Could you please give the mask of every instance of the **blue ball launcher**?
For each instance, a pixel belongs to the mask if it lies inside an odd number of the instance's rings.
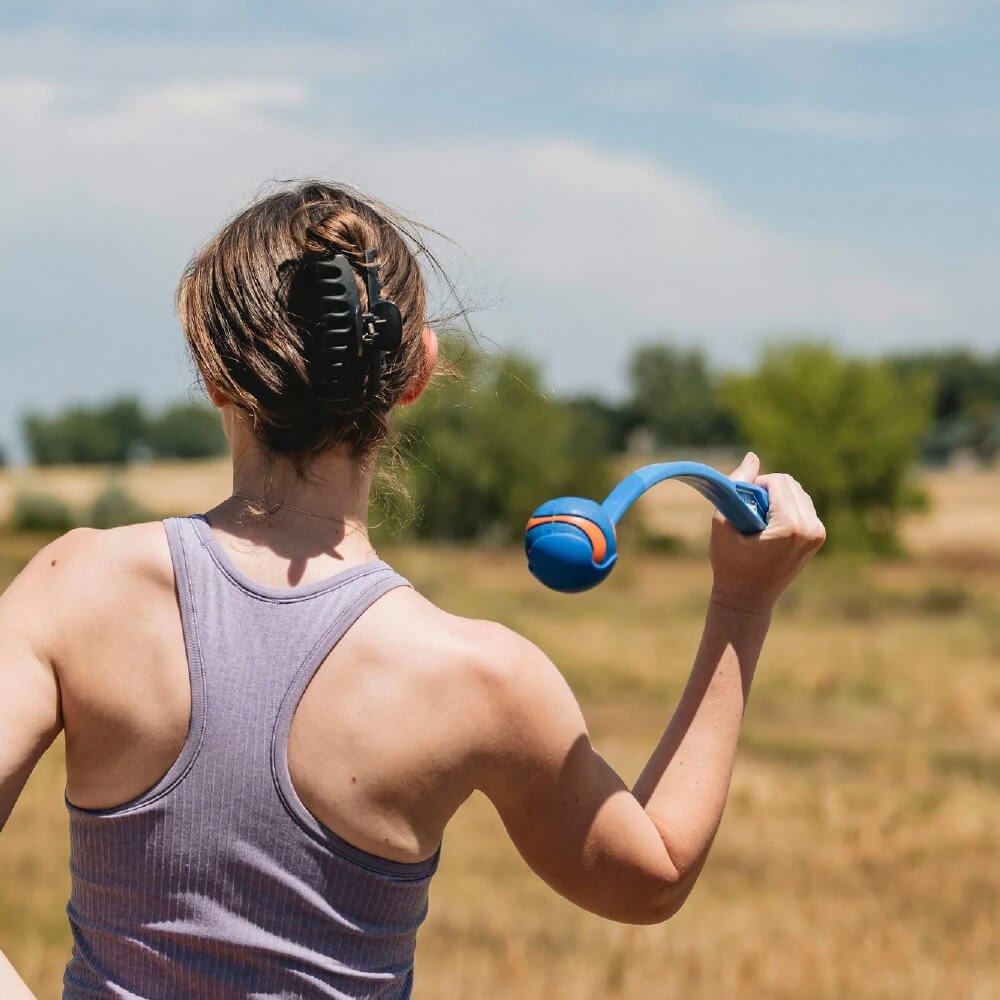
[[[580,497],[562,497],[548,501],[536,509],[526,525],[525,546],[530,571],[544,585],[559,592],[573,593],[591,589],[606,578],[617,561],[617,542],[615,526],[632,503],[653,486],[670,478],[684,482],[706,497],[737,530],[747,535],[761,532],[767,526],[768,494],[764,487],[730,479],[711,467],[696,462],[680,461],[644,466],[627,477],[600,503]]]

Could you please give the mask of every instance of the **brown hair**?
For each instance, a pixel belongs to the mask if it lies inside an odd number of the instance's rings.
[[[263,197],[234,218],[188,263],[177,290],[177,310],[194,361],[204,382],[217,388],[248,417],[256,438],[271,452],[288,457],[301,476],[312,458],[330,448],[345,444],[359,460],[372,455],[389,436],[388,412],[418,375],[424,358],[421,342],[426,306],[425,284],[416,257],[425,256],[437,271],[439,267],[411,222],[354,189],[313,179]],[[291,279],[304,260],[340,252],[352,263],[363,309],[367,307],[363,253],[370,248],[377,249],[383,297],[399,305],[403,322],[402,345],[393,355],[380,389],[371,399],[360,391],[350,401],[332,402],[318,400],[313,384],[323,382],[323,373],[315,370],[309,343],[310,331],[288,310]]]

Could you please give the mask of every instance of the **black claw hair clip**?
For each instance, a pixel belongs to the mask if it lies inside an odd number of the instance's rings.
[[[367,249],[364,256],[368,311],[362,310],[352,266],[346,256],[340,253],[310,261],[300,268],[293,281],[289,298],[290,309],[309,325],[312,335],[307,357],[317,398],[329,402],[341,402],[357,398],[360,385],[364,381],[367,398],[372,399],[378,395],[388,367],[388,356],[398,350],[402,342],[402,319],[398,305],[382,297],[376,249]]]

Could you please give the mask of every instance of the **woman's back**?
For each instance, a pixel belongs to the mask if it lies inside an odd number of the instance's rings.
[[[68,617],[91,622],[85,633],[68,623],[76,639],[60,663],[67,758],[74,882],[69,911],[76,947],[66,975],[68,997],[121,988],[140,996],[407,996],[416,930],[423,918],[442,825],[470,790],[461,773],[469,741],[446,725],[449,713],[467,718],[476,696],[460,685],[462,633],[477,629],[456,619],[451,638],[440,626],[449,619],[414,594],[384,562],[368,561],[293,587],[260,582],[242,570],[201,515],[64,539],[62,566],[53,567],[53,589]],[[280,558],[269,552],[267,576],[281,577]],[[247,553],[260,573],[261,551]],[[357,634],[338,642],[357,619]]]

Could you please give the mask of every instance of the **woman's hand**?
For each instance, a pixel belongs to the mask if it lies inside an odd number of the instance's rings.
[[[765,486],[769,495],[769,519],[767,528],[758,535],[746,536],[739,533],[719,514],[715,514],[711,535],[710,554],[714,578],[712,600],[736,610],[759,614],[769,613],[778,597],[825,541],[826,533],[809,496],[795,479],[782,473],[759,476],[759,458],[750,452],[730,478]]]

